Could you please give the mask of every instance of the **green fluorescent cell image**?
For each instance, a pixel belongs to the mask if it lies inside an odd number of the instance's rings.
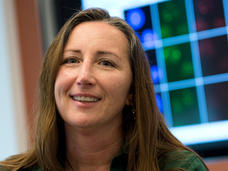
[[[158,6],[160,21],[161,30],[162,38],[165,38],[180,35],[187,34],[188,32],[188,27],[187,22],[185,5],[184,0],[171,0],[173,1],[169,1],[162,3],[161,2]]]
[[[196,89],[194,88],[185,88],[187,89],[182,89],[171,91],[170,92],[170,98],[172,110],[173,126],[180,126],[194,124],[200,123],[199,111],[198,106],[196,91]]]
[[[167,78],[168,82],[176,81],[193,78],[194,76],[192,60],[191,51],[189,43],[184,43],[186,44],[181,44],[173,46],[169,46],[164,48],[164,52],[166,67],[167,74]]]

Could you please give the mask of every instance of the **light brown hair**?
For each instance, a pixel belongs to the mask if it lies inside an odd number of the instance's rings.
[[[62,60],[63,51],[70,34],[75,26],[83,22],[98,21],[103,21],[115,27],[124,33],[128,40],[129,52],[129,59],[133,76],[131,91],[133,96],[132,101],[132,105],[135,111],[135,118],[130,114],[128,108],[124,106],[123,113],[124,148],[128,151],[128,162],[127,171],[160,171],[159,162],[160,157],[170,151],[181,149],[189,150],[176,139],[169,131],[165,124],[162,116],[156,104],[155,94],[150,74],[149,64],[147,60],[143,49],[136,35],[130,26],[122,19],[115,17],[110,17],[108,13],[105,10],[96,8],[97,9],[88,9],[75,14],[69,19],[60,31],[46,53],[44,60],[42,71],[39,82],[40,99],[37,126],[35,136],[35,142],[33,147],[28,152],[14,156],[3,162],[1,164],[8,168],[15,170],[22,168],[34,167],[39,166],[42,170],[49,171],[59,171],[63,170],[67,162],[66,158],[64,124],[56,108],[54,93],[54,86],[57,73]]]

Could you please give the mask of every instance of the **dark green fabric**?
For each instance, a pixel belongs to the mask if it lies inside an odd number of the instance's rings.
[[[175,151],[167,153],[167,154],[162,156],[159,160],[159,164],[161,171],[171,171],[175,170],[188,171],[207,171],[207,170],[204,165],[198,157],[193,153],[189,151],[183,150],[178,150],[180,151]],[[110,171],[125,171],[127,166],[127,153],[126,153],[122,151],[119,155],[114,158],[111,164],[111,166]],[[22,169],[19,171],[41,171],[41,169],[37,168],[39,169]],[[0,167],[0,171],[8,171],[6,170],[2,170],[4,169]]]
[[[184,150],[178,150],[180,151],[175,151],[167,153],[167,154],[162,156],[159,160],[159,165],[161,170],[164,171],[175,170],[190,171],[207,171],[207,170],[201,160],[192,152]]]

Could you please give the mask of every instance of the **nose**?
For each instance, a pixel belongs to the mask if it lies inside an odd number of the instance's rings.
[[[83,87],[83,88],[90,87],[94,85],[95,85],[95,80],[93,71],[92,66],[92,64],[88,61],[83,61],[79,68],[78,73],[77,81],[76,81],[78,86]]]

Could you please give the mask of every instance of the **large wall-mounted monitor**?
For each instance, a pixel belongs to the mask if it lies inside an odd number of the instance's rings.
[[[157,94],[157,103],[166,120],[171,131],[185,144],[200,150],[208,148],[213,149],[224,147],[228,149],[228,48],[228,0],[126,0],[115,0],[111,1],[101,0],[82,0],[82,9],[93,7],[99,7],[107,9],[112,16],[118,16],[124,19],[130,24],[137,34],[149,59],[151,70],[151,74]]]

